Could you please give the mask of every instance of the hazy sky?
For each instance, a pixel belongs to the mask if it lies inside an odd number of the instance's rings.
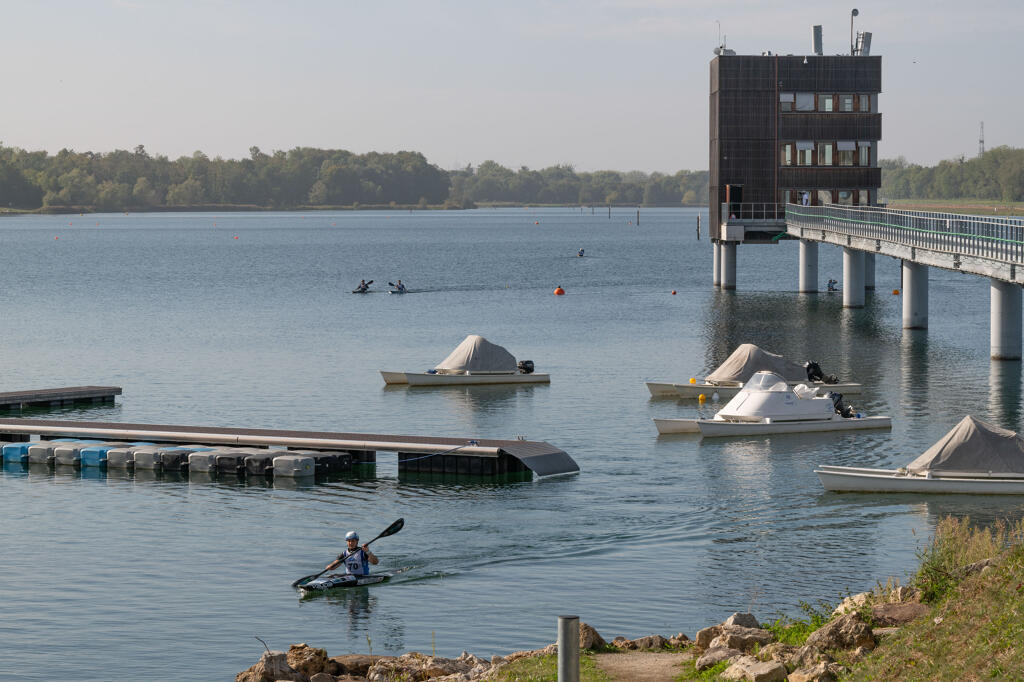
[[[823,24],[825,55],[849,51],[850,8],[859,7],[855,28],[873,32],[872,52],[883,58],[881,155],[925,163],[977,153],[980,121],[984,121],[986,146],[1024,146],[1021,36],[1024,32],[1024,6],[1013,0],[947,2],[932,0],[747,2],[736,0],[505,0],[236,1],[232,0],[0,0],[3,95],[0,107],[0,142],[27,149],[105,151],[143,146],[173,159],[200,150],[211,156],[243,158],[254,144],[266,152],[300,146],[347,149],[354,152],[416,150],[444,169],[492,159],[512,168],[571,163],[579,170],[615,169],[671,172],[708,167],[708,65],[720,31],[737,54],[810,53],[811,25]]]

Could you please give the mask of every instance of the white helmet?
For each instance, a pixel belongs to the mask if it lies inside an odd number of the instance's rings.
[[[355,531],[349,531],[345,536],[345,541],[352,540],[358,540],[359,536],[357,532]]]

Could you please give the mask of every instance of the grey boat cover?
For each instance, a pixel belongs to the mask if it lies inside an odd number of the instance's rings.
[[[787,360],[781,356],[766,351],[753,344],[742,344],[712,373],[705,378],[708,383],[735,382],[745,383],[758,371],[764,370],[773,372],[781,376],[787,381],[792,382],[796,381],[807,382],[807,371],[802,365]]]
[[[449,374],[479,373],[486,372],[497,373],[501,372],[513,373],[517,371],[517,365],[515,357],[504,348],[490,342],[478,335],[469,335],[452,351],[450,355],[433,368],[440,373]]]
[[[908,472],[917,473],[939,470],[966,472],[991,472],[995,474],[1024,474],[1024,439],[1015,432],[995,426],[968,415],[942,438],[907,466]]]

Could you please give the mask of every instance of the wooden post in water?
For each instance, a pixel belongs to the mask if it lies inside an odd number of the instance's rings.
[[[700,218],[700,214],[698,212],[697,216],[697,220],[696,229],[697,240],[700,240],[701,222]]]
[[[640,222],[640,211],[638,206],[636,213],[636,225],[639,226]]]
[[[609,203],[608,208],[608,219],[612,218],[611,217],[611,208]]]

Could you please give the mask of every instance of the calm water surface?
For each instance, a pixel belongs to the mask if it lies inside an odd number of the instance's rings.
[[[262,637],[275,649],[303,641],[337,653],[425,651],[490,655],[553,642],[557,614],[576,613],[606,636],[692,633],[742,608],[761,617],[798,613],[798,601],[830,600],[913,570],[916,549],[944,514],[985,520],[1023,515],[1024,499],[963,496],[825,494],[812,470],[817,463],[897,467],[913,459],[968,412],[1009,428],[1021,429],[1021,365],[988,361],[988,281],[932,270],[930,331],[901,333],[898,261],[879,259],[876,292],[863,310],[842,310],[840,295],[797,296],[797,245],[740,247],[737,292],[712,290],[710,244],[696,235],[697,210],[643,210],[639,226],[633,210],[511,209],[461,212],[34,216],[0,220],[4,391],[98,383],[124,386],[115,407],[26,412],[26,416],[80,419],[546,440],[568,451],[582,467],[579,475],[509,484],[398,479],[394,455],[382,454],[375,471],[318,484],[240,482],[198,477],[38,470],[7,465],[0,474],[0,641],[4,642],[0,679],[165,680],[227,679],[259,659]],[[866,384],[859,411],[894,416],[892,432],[707,440],[657,436],[651,416],[695,416],[696,405],[650,398],[643,381],[702,377],[745,341]],[[469,333],[480,333],[552,375],[551,386],[385,390],[377,370],[423,370],[437,363]],[[322,568],[340,549],[348,528],[370,537],[401,515],[406,529],[374,545],[384,567],[408,569],[389,584],[301,602],[287,584]],[[363,277],[379,292],[401,277],[412,295],[348,294]],[[820,275],[842,279],[840,250],[822,247]]]

